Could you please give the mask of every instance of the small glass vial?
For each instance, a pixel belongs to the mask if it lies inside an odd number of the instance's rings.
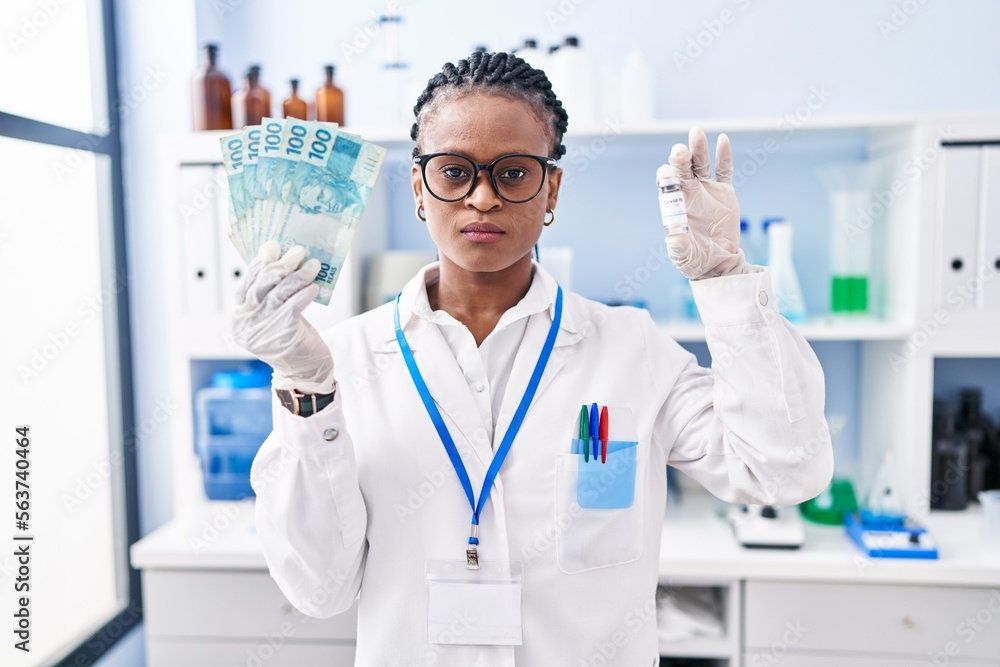
[[[657,182],[659,203],[663,225],[667,236],[686,234],[689,230],[685,204],[682,191],[676,169],[669,165],[662,165],[657,172]]]

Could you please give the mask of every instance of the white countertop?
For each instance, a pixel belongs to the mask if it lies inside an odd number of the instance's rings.
[[[138,569],[200,569],[267,570],[256,529],[254,515],[255,502],[253,498],[240,501],[204,501],[189,515],[174,519],[153,531],[132,545],[130,552],[133,566]]]
[[[706,493],[686,493],[684,506],[668,505],[661,545],[660,569],[662,582],[690,580],[723,581],[742,579],[784,581],[822,581],[855,583],[1000,586],[1000,547],[988,547],[981,540],[981,515],[977,504],[962,512],[932,511],[924,525],[937,542],[939,558],[926,560],[870,558],[861,552],[846,534],[842,526],[824,526],[805,521],[806,544],[796,550],[745,548],[737,543],[727,522],[718,514],[730,506]]]
[[[659,560],[662,582],[720,582],[744,579],[943,585],[1000,586],[1000,547],[988,548],[981,540],[980,516],[977,505],[963,512],[932,512],[925,524],[937,541],[939,552],[938,560],[870,559],[861,553],[840,527],[828,527],[805,522],[806,544],[798,550],[745,549],[736,542],[726,521],[718,515],[728,505],[706,493],[686,493],[684,506],[668,505]],[[138,541],[131,549],[132,564],[139,569],[198,569],[267,570],[254,525],[254,499],[235,502],[207,501],[189,516],[174,519]]]

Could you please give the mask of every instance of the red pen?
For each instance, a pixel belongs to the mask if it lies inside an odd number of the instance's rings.
[[[603,406],[600,413],[599,430],[599,438],[601,442],[601,457],[602,463],[606,463],[608,436],[608,410],[607,406]]]

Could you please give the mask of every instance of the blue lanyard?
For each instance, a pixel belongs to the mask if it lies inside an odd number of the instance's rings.
[[[417,366],[400,326],[399,313],[399,302],[401,294],[397,294],[394,310],[395,334],[411,377],[459,478],[472,509],[472,534],[469,539],[470,547],[467,551],[467,564],[470,569],[478,569],[478,557],[477,553],[479,517],[499,469],[507,455],[533,398],[552,351],[561,320],[562,308],[562,291],[558,284],[554,316],[545,342],[530,379],[510,425],[487,471],[477,504],[468,474],[452,438]]]

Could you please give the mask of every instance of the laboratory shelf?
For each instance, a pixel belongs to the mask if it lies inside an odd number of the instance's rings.
[[[733,655],[733,649],[727,638],[718,639],[703,637],[694,637],[681,641],[668,643],[661,641],[659,645],[659,653],[661,657],[693,658],[708,659],[730,659]]]
[[[909,336],[913,328],[902,324],[871,318],[848,318],[816,318],[793,326],[809,341],[900,340]],[[661,320],[657,322],[658,327],[679,342],[701,342],[705,340],[704,326],[699,320]]]
[[[815,137],[848,133],[912,128],[920,122],[933,124],[970,123],[995,121],[996,116],[982,113],[966,113],[938,117],[922,115],[820,116],[792,124],[783,117],[668,119],[635,124],[620,123],[615,119],[581,127],[571,126],[565,137],[568,143],[599,138],[607,139],[611,135],[636,138],[687,136],[691,127],[700,126],[709,134],[724,132],[728,134],[779,134],[783,140],[794,135]],[[234,132],[230,130],[178,134],[167,139],[185,156],[184,164],[211,164],[221,162],[221,153],[218,142],[221,137]],[[351,127],[343,130],[363,136],[366,140],[391,148],[412,147],[408,127]]]

